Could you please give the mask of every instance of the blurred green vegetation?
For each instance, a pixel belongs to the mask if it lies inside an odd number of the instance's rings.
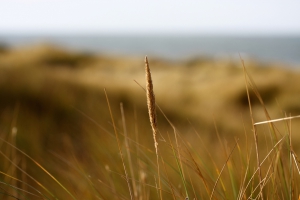
[[[12,49],[0,46],[0,137],[21,149],[52,173],[78,199],[129,199],[122,167],[111,120],[103,89],[106,88],[116,124],[122,143],[126,140],[119,103],[123,102],[129,143],[129,149],[132,154],[136,180],[140,183],[139,194],[144,199],[158,199],[154,186],[155,160],[152,135],[147,112],[145,92],[135,81],[144,86],[144,64],[142,58],[113,57],[77,52],[47,45]],[[181,140],[187,142],[179,148],[184,155],[183,162],[190,168],[195,168],[194,163],[187,159],[193,155],[204,163],[209,162],[214,164],[201,166],[212,170],[203,176],[216,178],[216,165],[220,169],[236,139],[240,137],[240,148],[246,148],[245,144],[253,140],[252,129],[242,63],[229,60],[214,60],[207,58],[197,58],[184,61],[172,62],[150,58],[155,93],[157,102],[171,122],[176,126],[180,133]],[[246,66],[257,87],[272,118],[278,118],[291,115],[298,115],[300,111],[299,97],[300,85],[300,74],[297,69],[291,69],[276,63],[267,64],[246,60]],[[20,167],[30,174],[59,199],[71,199],[69,195],[25,156],[4,142],[0,142],[1,152],[9,157]],[[172,128],[162,114],[158,111],[158,124],[160,131],[160,140],[161,156],[166,158],[167,172],[177,188],[176,196],[184,196],[183,187],[178,175],[171,146],[175,144]],[[1,157],[0,171],[13,176],[42,190],[36,182],[27,177],[6,158]],[[260,121],[266,120],[263,108],[254,93],[250,92],[251,101],[255,120]],[[230,199],[235,197],[235,191],[223,195],[221,191],[233,183],[225,180],[220,184],[223,188],[216,192],[219,198]],[[17,196],[15,190],[8,186],[1,185],[0,199],[9,199],[8,193]],[[300,139],[295,133],[292,137],[295,152],[299,151],[297,144]],[[282,135],[288,130],[285,122],[276,127]],[[262,155],[272,148],[273,143],[268,143],[269,146],[260,145]],[[263,135],[259,135],[260,141],[266,141],[265,136],[270,131],[266,128],[262,128]],[[13,180],[1,174],[0,180],[13,185]],[[292,130],[296,133],[300,130],[300,123],[294,121]],[[14,184],[29,191],[35,192],[23,183],[18,182]],[[226,141],[225,148],[216,137],[216,133]],[[227,175],[238,166],[230,166]],[[199,188],[204,188],[204,183],[198,180]],[[198,179],[194,175],[187,175],[191,180]],[[213,182],[208,179],[207,184],[212,188]],[[28,199],[40,199],[29,195]],[[208,194],[203,197],[198,199],[208,199]],[[166,197],[171,198],[170,193],[166,192]],[[126,147],[124,143],[122,147],[125,153]],[[173,139],[167,140],[170,133]],[[248,155],[250,146],[245,151]],[[188,151],[184,148],[193,147]],[[51,194],[46,195],[52,200]]]

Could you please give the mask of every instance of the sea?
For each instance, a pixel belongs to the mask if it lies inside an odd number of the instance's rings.
[[[46,43],[60,46],[64,48],[76,49],[80,51],[117,56],[149,56],[171,60],[181,60],[198,57],[220,58],[239,59],[239,55],[246,59],[254,59],[261,62],[279,62],[291,67],[296,66],[300,67],[300,36],[251,36],[205,35],[46,35],[0,35],[0,46],[18,47],[19,46],[34,45],[42,43]]]

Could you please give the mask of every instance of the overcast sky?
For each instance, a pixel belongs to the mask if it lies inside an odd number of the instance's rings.
[[[26,34],[30,33],[41,34],[110,34],[139,33],[158,34],[167,33],[178,34],[182,33],[193,34],[273,34],[291,34],[300,36],[300,1],[298,0],[192,0],[98,0],[0,0],[0,34]]]

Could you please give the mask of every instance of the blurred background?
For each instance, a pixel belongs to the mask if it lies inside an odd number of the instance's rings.
[[[178,0],[154,2],[150,1],[137,1],[131,0],[126,2],[118,1],[105,2],[101,1],[80,1],[14,0],[12,1],[1,1],[0,41],[3,45],[16,46],[40,43],[49,43],[77,49],[114,55],[122,55],[153,56],[170,59],[182,59],[201,55],[202,56],[234,58],[240,53],[245,56],[265,61],[276,61],[291,64],[299,64],[300,60],[299,38],[300,26],[298,22],[299,16],[299,3],[295,0],[290,0],[284,3],[280,1],[262,1],[240,2],[232,0],[221,1],[217,0],[211,1],[196,1],[190,0],[183,2]]]
[[[148,54],[157,102],[170,120],[199,155],[207,158],[207,153],[203,151],[195,137],[199,133],[204,143],[215,150],[215,164],[222,166],[224,159],[219,153],[223,151],[216,140],[215,132],[228,142],[228,148],[234,144],[236,138],[243,138],[248,135],[248,140],[240,139],[240,144],[244,144],[253,137],[243,69],[240,54],[272,119],[300,114],[300,70],[300,2],[296,0],[278,1],[271,0],[259,1],[213,0],[207,1],[185,0],[162,1],[134,0],[123,1],[61,0],[0,0],[0,137],[21,149],[50,171],[79,198],[95,199],[95,189],[90,189],[92,182],[104,199],[110,199],[112,192],[120,198],[127,194],[126,183],[122,176],[116,175],[122,172],[117,145],[105,95],[103,89],[106,88],[123,149],[126,150],[123,143],[128,136],[133,147],[129,149],[134,157],[133,162],[137,168],[135,178],[141,170],[153,173],[151,159],[155,159],[155,153],[147,150],[153,149],[153,140],[147,112],[145,93],[136,82],[144,86],[144,57]],[[8,174],[38,187],[37,184],[25,177],[23,172],[16,170],[16,165],[35,177],[60,199],[68,199],[69,195],[50,179],[25,156],[1,140],[0,149],[6,157],[1,158],[0,170]],[[263,107],[253,91],[249,93],[252,101],[254,122],[267,120]],[[160,143],[172,129],[162,114],[158,111],[158,124],[161,134]],[[1,174],[1,180],[29,191],[29,187]],[[0,198],[5,199],[8,193],[17,198],[19,194],[10,188],[1,186]],[[276,124],[279,134],[284,135],[287,126],[286,122]],[[262,126],[259,139],[265,141],[265,135],[270,133],[267,126]],[[296,133],[293,138],[295,152],[299,151],[300,137]],[[293,123],[293,131],[300,132],[300,123],[296,119]],[[147,159],[142,159],[142,150],[149,154]],[[267,150],[267,145],[260,145],[262,151]],[[153,189],[145,188],[150,194],[155,193]],[[122,115],[120,104],[122,102],[124,114]],[[90,178],[86,180],[87,174],[95,179]]]

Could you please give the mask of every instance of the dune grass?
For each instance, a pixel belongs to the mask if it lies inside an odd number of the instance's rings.
[[[144,72],[135,60],[125,64],[131,68],[112,67],[121,61],[105,61],[98,57],[90,57],[78,62],[70,52],[65,59],[62,53],[56,58],[57,53],[46,55],[48,59],[65,60],[62,62],[44,62],[26,61],[27,70],[32,70],[30,75],[24,74],[25,67],[8,60],[15,56],[12,51],[8,58],[0,61],[4,65],[1,69],[5,76],[0,85],[2,93],[1,97],[0,150],[2,164],[0,164],[0,199],[179,199],[298,199],[300,190],[299,181],[298,137],[299,123],[295,115],[299,108],[289,96],[299,89],[296,83],[299,74],[279,69],[269,68],[219,66],[221,63],[205,61],[198,65],[195,61],[186,68],[179,65],[170,69],[167,62],[154,60],[151,74],[148,60],[145,61],[146,73],[146,82],[145,91],[139,88],[144,81]],[[130,78],[133,86],[124,81]],[[38,52],[37,60],[44,60]],[[105,92],[99,92],[101,87],[106,87]],[[69,64],[76,67],[63,67]],[[10,90],[5,87],[9,82]],[[46,48],[47,53],[53,52]],[[71,59],[71,64],[65,61]],[[128,69],[131,74],[125,74]],[[101,79],[95,82],[97,76]],[[12,67],[8,69],[9,62]],[[275,115],[277,119],[270,117]]]

